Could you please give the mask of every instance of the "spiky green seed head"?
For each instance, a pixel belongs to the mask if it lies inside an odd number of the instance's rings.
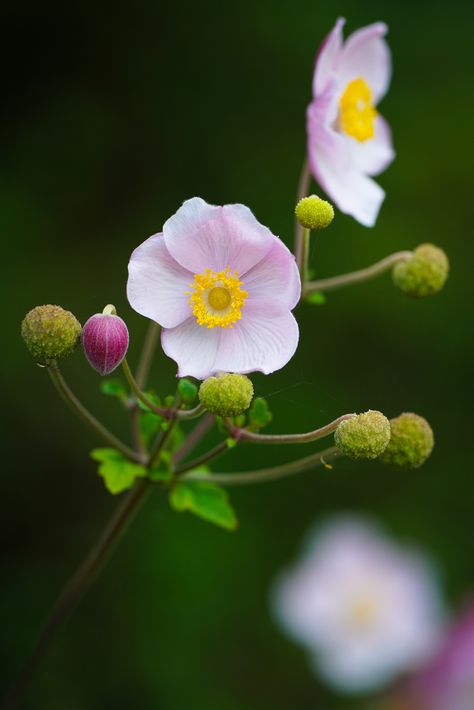
[[[381,457],[381,461],[386,464],[398,468],[417,468],[423,465],[430,455],[434,446],[434,437],[432,429],[426,419],[414,413],[403,413],[399,416],[390,420],[391,432],[390,442]]]
[[[254,392],[252,383],[249,378],[244,375],[236,374],[225,374],[217,377],[210,377],[201,384],[199,391],[199,399],[201,404],[211,413],[219,416],[226,417],[236,416],[248,409],[252,400]]]
[[[449,269],[449,261],[445,251],[431,244],[422,244],[416,248],[409,259],[396,263],[392,272],[392,277],[395,285],[408,295],[417,298],[431,295],[436,293],[442,289],[448,277]]]
[[[300,224],[307,229],[316,230],[321,230],[327,228],[333,220],[334,216],[334,210],[332,205],[327,201],[320,198],[315,195],[302,198],[296,206],[295,211],[296,216]]]
[[[341,422],[335,432],[335,443],[338,449],[345,455],[353,459],[374,459],[380,456],[389,443],[390,437],[390,422],[380,411],[370,410]]]
[[[72,313],[56,305],[44,305],[33,308],[25,317],[21,325],[21,334],[30,353],[39,364],[48,365],[53,361],[64,358],[72,354],[78,343],[81,332],[81,325]]]

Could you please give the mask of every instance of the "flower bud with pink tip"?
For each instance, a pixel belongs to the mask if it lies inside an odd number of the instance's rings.
[[[85,355],[91,366],[102,375],[108,375],[120,365],[126,354],[129,342],[129,336],[128,329],[125,323],[116,313],[115,307],[109,304],[104,309],[102,313],[91,316],[85,324],[82,333],[82,343]]]

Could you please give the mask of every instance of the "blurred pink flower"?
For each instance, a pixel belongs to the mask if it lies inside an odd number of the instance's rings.
[[[302,558],[295,568],[281,577],[275,589],[274,606],[278,619],[288,632],[309,649],[315,669],[334,687],[347,692],[367,691],[383,686],[398,674],[424,661],[437,648],[442,621],[441,605],[436,577],[428,561],[418,554],[400,549],[383,537],[379,530],[362,520],[347,517],[334,520],[311,535]]]
[[[388,27],[381,21],[353,32],[343,44],[342,30],[345,20],[340,17],[320,48],[316,61],[313,82],[313,100],[307,111],[308,154],[311,170],[315,178],[342,212],[349,214],[365,226],[374,226],[385,192],[371,177],[380,174],[394,158],[390,128],[374,108],[387,91],[391,75],[391,62],[390,51],[384,37]]]
[[[204,379],[218,371],[241,373],[259,371],[268,374],[284,366],[295,353],[299,336],[298,326],[291,312],[299,300],[301,291],[300,277],[294,258],[283,242],[257,221],[249,208],[239,204],[213,206],[196,197],[185,202],[163,226],[163,232],[152,236],[134,250],[130,260],[127,293],[130,304],[139,313],[157,322],[163,327],[162,344],[165,353],[178,363],[178,375]]]

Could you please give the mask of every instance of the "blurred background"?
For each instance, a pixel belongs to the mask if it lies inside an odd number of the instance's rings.
[[[315,242],[312,264],[319,277],[364,267],[391,252],[431,240],[449,252],[452,276],[441,295],[413,302],[392,286],[390,276],[329,295],[325,306],[299,306],[300,347],[288,366],[271,377],[254,376],[256,392],[268,398],[275,419],[268,432],[305,431],[346,412],[378,408],[390,417],[407,410],[423,414],[434,428],[437,448],[421,470],[396,474],[377,464],[338,463],[332,471],[317,470],[286,481],[231,491],[241,524],[238,533],[227,533],[187,515],[171,513],[163,493],[149,499],[106,569],[63,630],[31,686],[25,707],[34,710],[149,710],[366,709],[367,698],[338,696],[312,674],[305,651],[284,636],[269,611],[269,590],[279,571],[295,560],[308,527],[336,512],[370,513],[396,538],[425,549],[438,565],[448,605],[455,610],[474,588],[474,486],[470,446],[472,399],[472,183],[472,10],[471,3],[350,1],[168,3],[146,0],[135,3],[18,3],[4,7],[2,46],[4,72],[0,182],[0,218],[3,237],[3,423],[1,628],[4,641],[0,669],[5,688],[27,654],[60,588],[84,555],[115,506],[87,453],[100,442],[64,408],[45,372],[34,365],[19,336],[20,319],[35,305],[58,302],[83,321],[112,301],[131,329],[130,362],[136,363],[147,323],[129,308],[125,294],[128,257],[135,246],[157,231],[183,200],[196,194],[213,203],[242,202],[291,246],[296,185],[305,150],[305,109],[310,99],[313,56],[338,14],[348,17],[347,31],[380,19],[388,22],[394,63],[393,84],[380,109],[392,125],[397,159],[379,180],[388,193],[375,229],[366,229],[342,214]],[[88,406],[125,438],[129,432],[119,404],[99,393],[99,378],[78,351],[63,367],[68,381]],[[240,470],[290,459],[302,451],[241,446],[214,468]],[[159,354],[150,381],[162,395],[174,391],[175,364]]]

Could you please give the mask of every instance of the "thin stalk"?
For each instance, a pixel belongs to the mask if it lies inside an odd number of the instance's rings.
[[[307,158],[305,158],[302,168],[299,180],[296,201],[297,203],[308,194],[311,177],[311,175]],[[295,219],[295,256],[298,267],[301,272],[303,252],[303,228],[297,219]]]
[[[188,455],[197,445],[205,435],[212,427],[214,423],[214,416],[210,414],[206,414],[192,430],[185,440],[180,448],[174,453],[174,464],[176,465]]]
[[[178,476],[184,473],[207,463],[215,459],[228,451],[229,447],[226,441],[222,441],[210,450],[187,463],[179,467],[175,471],[175,475]]]
[[[198,472],[192,472],[184,475],[181,480],[190,480],[214,482],[224,486],[244,485],[265,482],[298,474],[299,473],[316,467],[320,465],[329,466],[329,461],[336,459],[342,455],[336,447],[331,447],[320,452],[298,460],[269,468],[259,469],[245,472],[201,474]]]
[[[392,268],[397,262],[407,260],[412,256],[412,252],[408,251],[400,251],[390,255],[370,266],[360,270],[337,276],[310,282],[305,285],[303,297],[305,297],[316,291],[328,291],[333,290],[350,285],[367,281],[380,275]]]
[[[356,417],[354,413],[343,415],[326,425],[310,432],[295,434],[286,434],[268,435],[260,434],[236,427],[226,421],[230,434],[238,441],[247,441],[259,444],[303,444],[315,441],[325,437],[333,433],[342,421]]]
[[[160,455],[166,446],[170,438],[174,428],[177,422],[176,418],[169,420],[168,424],[168,428],[164,431],[160,432],[152,447],[150,451],[149,461],[148,465],[150,469],[158,465]]]
[[[120,440],[89,412],[73,393],[65,381],[56,363],[48,368],[49,374],[58,392],[74,413],[81,419],[107,443],[121,452],[127,459],[140,463],[144,463],[143,456],[139,453],[133,450]]]
[[[54,606],[51,614],[30,656],[10,692],[2,704],[2,710],[13,710],[21,703],[31,678],[49,649],[51,643],[59,630],[105,564],[109,558],[116,544],[137,511],[140,505],[153,488],[152,484],[146,480],[140,480],[132,490],[122,499],[94,546],[64,588]]]
[[[170,409],[160,407],[151,402],[144,392],[142,392],[136,380],[133,375],[130,367],[126,358],[125,357],[121,364],[123,372],[132,391],[136,398],[144,404],[154,413],[165,418],[170,418],[172,415],[172,410]]]
[[[309,260],[310,240],[310,229],[302,227],[301,247],[301,257],[300,272],[302,287],[303,289],[308,280],[308,264]]]
[[[145,387],[149,372],[153,359],[160,331],[160,326],[153,321],[150,321],[140,358],[136,374],[136,381],[139,388],[141,390]]]

